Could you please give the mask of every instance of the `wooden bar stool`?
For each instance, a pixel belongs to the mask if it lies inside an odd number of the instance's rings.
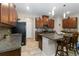
[[[58,43],[56,52],[55,56],[59,55],[60,56],[64,56],[64,55],[68,56],[69,55],[68,52],[68,41],[67,43],[68,38],[64,36],[64,37],[61,41],[57,41],[57,45]]]
[[[76,55],[77,52],[79,55],[77,46],[78,38],[78,32],[74,32],[72,38],[70,40],[70,45],[69,49],[74,51],[74,55]]]

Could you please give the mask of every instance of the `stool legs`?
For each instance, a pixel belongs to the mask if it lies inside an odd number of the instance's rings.
[[[58,45],[57,47],[55,56],[57,56],[58,50]]]
[[[66,44],[66,52],[67,56],[69,56],[68,51],[68,46]]]
[[[67,57],[69,55],[68,52],[68,48],[66,44],[66,46],[60,45],[58,45],[57,48],[55,56],[60,55],[60,56],[64,56],[64,53],[66,53]],[[64,51],[64,47],[65,47],[66,51]],[[59,51],[60,53],[61,54],[58,53]],[[60,49],[58,48],[61,47]]]

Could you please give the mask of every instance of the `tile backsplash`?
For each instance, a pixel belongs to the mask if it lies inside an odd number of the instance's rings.
[[[74,32],[74,31],[78,31],[78,29],[62,29],[65,31]]]
[[[10,29],[2,27],[0,27],[0,39],[2,39],[5,34],[8,35],[10,35],[11,34]]]

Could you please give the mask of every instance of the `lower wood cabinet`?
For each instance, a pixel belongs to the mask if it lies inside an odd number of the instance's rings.
[[[38,41],[39,45],[39,47],[42,51],[42,36],[38,34],[40,33],[36,32],[35,37],[36,37],[35,40]]]
[[[40,35],[38,35],[39,47],[42,51],[42,36]]]
[[[21,48],[18,48],[18,49],[10,51],[0,53],[0,56],[21,56]]]

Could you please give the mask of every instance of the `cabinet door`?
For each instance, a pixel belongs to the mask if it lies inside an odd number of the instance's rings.
[[[13,8],[13,24],[11,24],[15,26],[17,21],[17,13],[15,8]]]
[[[38,19],[35,19],[36,24],[36,28],[42,28],[43,26],[43,20],[40,18],[36,18]]]
[[[38,25],[37,27],[38,23],[37,18],[35,18],[35,27],[38,28]]]
[[[1,6],[1,23],[3,23],[8,24],[9,22],[9,9],[8,4],[6,4],[2,3]]]
[[[36,28],[39,28],[39,22],[40,22],[38,18],[36,20],[35,18],[36,24]]]
[[[62,23],[63,28],[66,28],[66,20],[63,20],[63,25]]]
[[[43,20],[41,18],[39,24],[41,29],[42,27],[43,29]]]
[[[71,18],[68,20],[69,24],[69,28],[77,28],[77,21],[75,17],[73,18]]]
[[[16,23],[17,18],[16,9],[15,9],[13,4],[10,4],[10,14],[9,18],[10,18],[9,22],[11,25],[15,25]]]
[[[48,27],[50,28],[54,28],[54,20],[48,20]]]
[[[69,20],[65,19],[63,21],[62,27],[63,25],[63,28],[68,28],[69,24],[68,26],[68,21]]]
[[[47,25],[48,21],[48,17],[44,17],[42,18],[43,20],[43,25]]]

